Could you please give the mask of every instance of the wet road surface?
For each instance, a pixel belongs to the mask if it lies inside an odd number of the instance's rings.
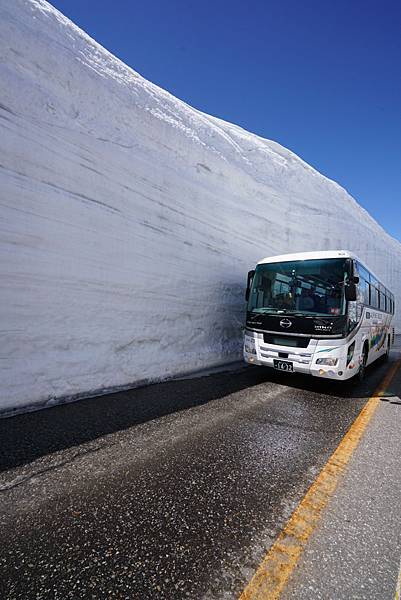
[[[317,600],[322,599],[351,600],[395,600],[395,593],[401,558],[401,471],[400,467],[401,445],[400,427],[401,415],[401,362],[397,371],[386,388],[386,392],[380,401],[333,494],[318,526],[314,530],[296,567],[293,571],[281,596],[281,600]]]
[[[159,599],[237,598],[281,528],[386,372],[387,366],[380,364],[370,369],[365,384],[342,384],[299,376],[285,376],[260,368],[245,368],[191,380],[175,381],[53,408],[0,421],[0,572],[0,598],[96,598]]]

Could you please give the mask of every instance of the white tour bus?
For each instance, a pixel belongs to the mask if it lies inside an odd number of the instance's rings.
[[[305,373],[344,381],[356,375],[362,380],[366,366],[382,356],[388,356],[391,345],[394,341],[394,330],[391,325],[395,307],[393,295],[354,254],[346,251],[323,251],[282,255],[265,258],[258,263],[255,270],[249,272],[246,292],[247,308],[246,327],[244,341],[244,358],[247,363],[272,367],[281,371]]]

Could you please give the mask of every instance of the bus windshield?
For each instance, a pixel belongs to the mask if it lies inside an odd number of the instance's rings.
[[[336,316],[345,314],[344,283],[347,277],[347,267],[345,259],[328,259],[304,260],[261,264],[257,266],[248,303],[248,310],[255,313],[288,314],[296,314],[312,316]]]

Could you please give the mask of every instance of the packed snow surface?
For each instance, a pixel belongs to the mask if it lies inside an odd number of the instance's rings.
[[[265,256],[288,252],[344,248],[357,253],[397,295],[401,296],[401,247],[336,182],[330,181],[284,147],[194,109],[146,80],[104,49],[44,0],[0,0],[0,69],[1,317],[1,409],[5,411],[153,380],[221,364],[239,358],[244,306],[244,284],[247,271]]]

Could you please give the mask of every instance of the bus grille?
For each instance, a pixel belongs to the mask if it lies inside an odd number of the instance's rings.
[[[270,334],[264,333],[264,342],[268,344],[283,346],[287,346],[299,348],[307,348],[310,341],[310,337],[285,336],[278,334]]]

